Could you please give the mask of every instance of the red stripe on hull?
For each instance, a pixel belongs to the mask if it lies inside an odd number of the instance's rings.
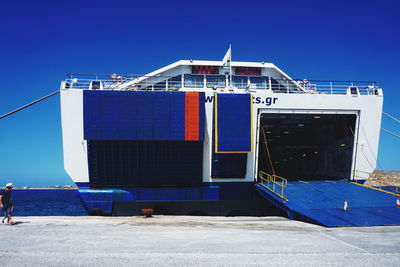
[[[188,141],[198,141],[199,139],[199,93],[197,92],[186,92],[185,95],[185,140]]]

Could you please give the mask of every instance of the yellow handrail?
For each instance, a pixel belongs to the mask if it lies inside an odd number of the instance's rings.
[[[365,180],[365,184],[361,184],[366,187],[367,187],[381,191],[398,196],[400,196],[400,192],[399,188],[400,186],[400,177],[391,176],[387,175],[373,173],[363,172],[365,171],[354,170],[354,179],[355,179],[354,183],[360,185],[357,180]],[[382,189],[382,187],[394,187],[395,189],[395,193]]]
[[[259,178],[261,182],[260,185],[274,193],[279,196],[286,201],[289,200],[285,197],[284,193],[284,190],[287,185],[287,179],[284,178],[273,174],[272,175],[264,172],[263,171],[259,171]]]

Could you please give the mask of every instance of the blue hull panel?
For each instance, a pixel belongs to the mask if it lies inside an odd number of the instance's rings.
[[[208,186],[210,187],[188,188],[152,188],[120,189],[100,189],[80,188],[79,191],[80,196],[87,210],[90,211],[94,209],[100,209],[105,212],[112,212],[113,208],[113,203],[118,202],[151,202],[174,201],[216,201],[220,200],[220,190],[219,186]]]
[[[140,214],[140,209],[145,208],[154,208],[157,214],[191,215],[196,214],[221,216],[232,215],[245,215],[264,216],[270,214],[275,214],[281,212],[277,209],[258,194],[252,182],[231,182],[227,183],[205,183],[201,186],[195,187],[148,187],[126,188],[110,188],[104,189],[94,188],[90,188],[88,184],[79,183],[79,195],[85,207],[91,215],[95,209],[102,214],[124,215],[136,215]]]

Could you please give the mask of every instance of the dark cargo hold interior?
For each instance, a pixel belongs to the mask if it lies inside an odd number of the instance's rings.
[[[289,180],[307,180],[348,179],[351,174],[351,170],[354,141],[354,133],[356,118],[356,114],[303,114],[263,113],[260,119],[258,166],[258,170],[271,174],[274,173]]]

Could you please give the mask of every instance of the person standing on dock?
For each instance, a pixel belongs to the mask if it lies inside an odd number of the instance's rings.
[[[0,206],[3,211],[4,211],[5,215],[5,216],[2,221],[3,224],[4,222],[4,221],[7,217],[7,223],[12,224],[16,224],[14,223],[16,222],[12,221],[12,217],[13,205],[11,199],[11,190],[13,189],[13,185],[12,183],[8,183],[5,187],[0,193]]]

